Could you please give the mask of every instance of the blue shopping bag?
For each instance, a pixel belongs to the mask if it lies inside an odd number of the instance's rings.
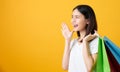
[[[104,38],[104,42],[107,47],[108,49],[109,47],[109,51],[110,50],[112,54],[120,65],[120,48],[117,46],[109,39],[105,36]]]

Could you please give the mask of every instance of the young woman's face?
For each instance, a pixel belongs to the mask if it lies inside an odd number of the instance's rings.
[[[85,18],[83,14],[78,11],[78,9],[75,9],[72,14],[72,17],[71,21],[75,32],[76,31],[80,31],[85,30],[87,23],[88,25],[88,20],[86,19]]]

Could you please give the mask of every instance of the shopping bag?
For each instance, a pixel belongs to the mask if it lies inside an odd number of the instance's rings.
[[[100,38],[99,36],[98,45],[98,55],[96,65],[96,72],[110,72],[110,68],[107,55],[106,52],[106,51],[103,38]]]
[[[108,59],[110,66],[110,71],[113,72],[120,72],[120,66],[116,59],[115,58],[112,54],[108,47],[105,45],[106,50],[108,58]]]
[[[104,38],[105,44],[109,49],[110,50],[112,54],[120,65],[120,48],[115,45],[112,41],[105,36]]]

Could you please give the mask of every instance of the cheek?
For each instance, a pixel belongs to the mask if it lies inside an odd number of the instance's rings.
[[[76,19],[76,23],[79,24],[80,24],[81,20],[80,19]]]
[[[81,19],[77,20],[78,24],[82,26],[86,25],[85,21],[83,20],[79,20]]]
[[[84,29],[86,25],[86,22],[84,20],[80,20],[78,21],[79,27],[79,29]]]

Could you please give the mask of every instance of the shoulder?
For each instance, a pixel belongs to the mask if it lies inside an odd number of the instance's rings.
[[[98,44],[99,36],[97,37],[91,41],[90,41],[89,45],[91,54],[97,53],[98,51]]]
[[[72,44],[76,42],[77,40],[77,38],[75,38],[71,40],[70,44]]]
[[[90,41],[90,44],[97,43],[99,38],[98,35],[97,37]]]
[[[98,36],[92,40],[91,39],[90,44],[98,44],[99,37],[100,37],[98,33]]]
[[[71,40],[70,44],[70,48],[72,48],[75,43],[77,42],[77,38],[75,38]]]
[[[97,36],[97,37],[90,41],[89,44],[90,48],[97,47],[98,47],[98,41],[100,36]]]
[[[77,40],[77,38],[74,38],[70,41],[72,42]]]

